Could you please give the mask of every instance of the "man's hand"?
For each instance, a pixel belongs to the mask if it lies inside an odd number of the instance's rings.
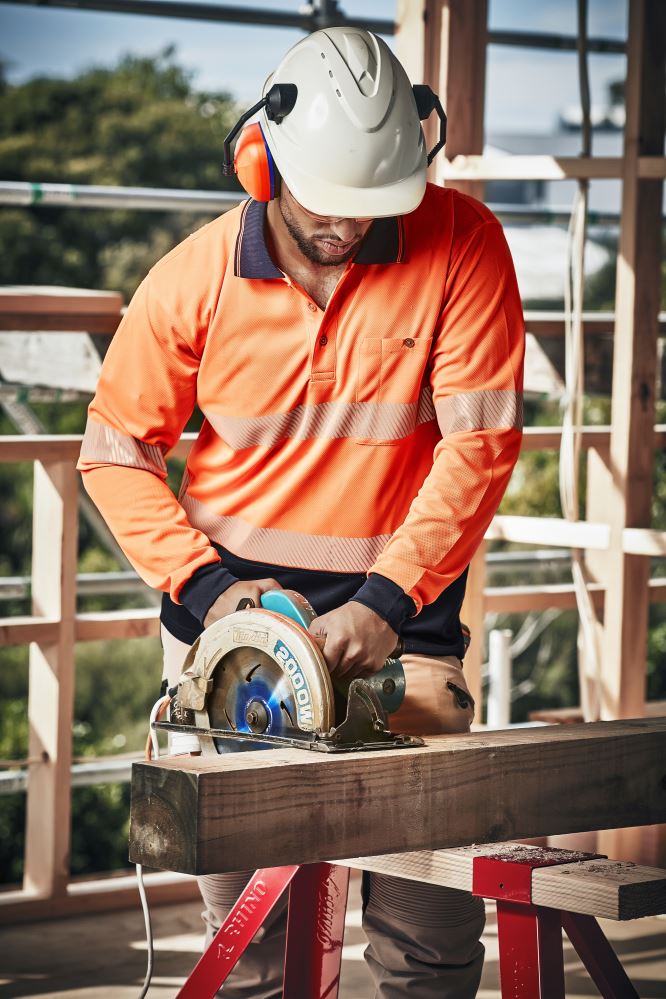
[[[375,612],[361,603],[350,601],[341,607],[314,619],[309,629],[312,634],[324,639],[323,653],[331,675],[351,679],[360,675],[378,672],[383,666],[387,658],[395,650],[398,639],[396,632]]]
[[[229,614],[235,612],[240,601],[245,598],[250,598],[256,606],[260,606],[260,599],[262,594],[270,590],[283,588],[275,579],[266,579],[247,581],[239,581],[233,584],[218,597],[209,609],[204,620],[204,627],[208,627],[216,621]]]

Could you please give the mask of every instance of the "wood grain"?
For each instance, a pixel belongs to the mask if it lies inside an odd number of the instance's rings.
[[[448,848],[483,842],[497,842],[554,834],[666,821],[666,718],[431,737],[424,748],[331,756],[294,749],[260,751],[209,758],[171,758],[133,765],[130,846],[130,859],[153,867],[200,874],[383,853]]]
[[[535,869],[532,875],[532,899],[535,904],[616,920],[625,920],[664,913],[666,909],[666,871],[607,859],[595,859]],[[502,855],[507,861],[529,859],[530,853],[540,854],[540,848],[521,844],[484,844],[449,850],[422,851],[373,857],[359,857],[338,862],[350,867],[467,891],[472,891],[473,867],[475,857]]]

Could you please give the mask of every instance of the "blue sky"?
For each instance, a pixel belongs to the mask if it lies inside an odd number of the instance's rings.
[[[193,72],[196,85],[207,90],[230,90],[242,104],[256,100],[264,80],[284,52],[302,33],[280,28],[267,28],[39,7],[29,7],[0,3],[0,55],[8,64],[8,78],[15,83],[40,75],[70,76],[91,65],[113,65],[123,53],[152,54],[175,43],[179,61]],[[487,131],[550,132],[560,108],[579,102],[575,55],[491,46],[488,60],[486,117]],[[576,26],[576,0],[490,0],[490,27],[574,33]],[[626,35],[627,0],[589,0],[589,33],[620,38]],[[590,71],[593,103],[603,104],[608,83],[625,75],[624,56],[590,56]],[[340,7],[348,14],[393,18],[396,0],[342,0]],[[301,0],[253,0],[251,5],[284,10],[297,10]]]

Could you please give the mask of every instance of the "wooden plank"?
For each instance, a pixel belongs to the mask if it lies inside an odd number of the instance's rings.
[[[11,331],[69,332],[74,331],[93,333],[114,334],[120,321],[123,304],[122,295],[117,292],[72,288],[57,286],[0,286],[0,330]]]
[[[76,580],[78,517],[76,471],[70,462],[36,463],[34,469],[32,582],[32,613],[58,621],[58,635],[34,642],[30,645],[28,710],[30,731],[28,756],[42,760],[30,766],[27,800],[24,876],[24,890],[51,897],[64,894],[69,877],[71,740],[74,685],[74,622],[76,606]]]
[[[581,706],[575,706],[568,708],[531,710],[527,717],[532,721],[541,721],[550,724],[565,724],[580,723],[584,720]],[[650,701],[645,703],[645,717],[657,717],[666,716],[666,701]]]
[[[36,436],[10,435],[0,436],[0,462],[18,462],[41,461],[51,462],[68,461],[75,463],[80,452],[82,439],[82,435],[49,435],[45,434]]]
[[[76,641],[90,641],[114,639],[119,640],[135,638],[159,636],[159,607],[154,607],[140,609],[105,612],[84,613],[76,615]]]
[[[666,802],[663,756],[666,733],[666,719],[639,719],[630,721],[508,730],[429,738],[427,746],[405,750],[327,755],[292,748],[209,757],[178,757],[133,764],[129,859],[157,868],[202,874],[391,852],[443,848],[666,820]]]
[[[31,461],[43,461],[50,462],[69,461],[75,464],[78,459],[81,447],[82,435],[44,435],[31,436],[27,435],[8,435],[0,436],[0,463]],[[185,458],[197,437],[197,433],[184,433],[168,457]]]
[[[59,630],[59,621],[51,620],[33,616],[0,617],[0,646],[9,645],[20,645],[35,641],[45,643],[57,641]]]
[[[559,450],[561,441],[561,427],[536,427],[524,427],[521,451]],[[610,427],[582,427],[582,444],[583,448],[607,449],[610,441]]]
[[[645,528],[625,528],[622,532],[622,551],[626,554],[641,555],[653,557],[664,557],[666,553],[666,532],[653,530]]]
[[[604,859],[597,859],[535,869],[532,874],[532,899],[535,904],[615,920],[625,920],[666,913],[666,870]],[[524,844],[485,844],[450,850],[425,851],[369,857],[360,857],[340,862],[350,867],[467,891],[472,891],[474,861],[476,857],[493,856],[515,862],[528,861],[542,854],[541,848]]]
[[[505,516],[501,515],[494,518],[485,535],[486,540],[499,540],[559,547],[607,549],[609,541],[609,528],[605,523],[573,522],[558,518]]]
[[[13,313],[28,315],[58,313],[74,316],[87,315],[118,315],[123,307],[123,298],[120,292],[92,289],[85,289],[62,286],[14,285],[12,286],[0,286],[0,314]]]
[[[625,175],[625,160],[619,157],[559,157],[544,155],[520,155],[502,156],[458,155],[451,159],[442,159],[438,169],[439,178],[447,183],[451,181],[530,180],[605,179],[622,179]],[[636,158],[635,177],[656,180],[666,178],[666,157],[654,156]]]
[[[542,611],[553,608],[562,609],[573,609],[577,607],[573,584],[543,584],[545,585],[505,587],[487,587],[485,593],[486,613],[527,613],[533,611]],[[590,588],[592,593],[595,606],[603,608],[604,596],[603,588],[597,584]]]
[[[52,898],[22,891],[0,892],[0,925],[6,926],[46,919],[121,910],[136,910],[138,902],[136,878],[132,875],[106,877],[83,882],[71,882],[67,887],[67,894]],[[165,904],[174,904],[200,900],[200,895],[195,879],[169,872],[144,873],[144,881],[150,906]]]
[[[72,314],[68,313],[28,314],[20,312],[5,312],[0,314],[0,330],[12,332],[86,332],[91,334],[112,336],[117,330],[121,316],[90,313]]]
[[[485,608],[487,613],[527,613],[531,611],[543,611],[551,608],[562,609],[575,609],[577,605],[573,584],[541,584],[543,585],[507,587],[485,587]],[[656,578],[649,581],[649,598],[651,603],[658,603],[666,601],[666,578]],[[603,609],[605,601],[605,592],[602,584],[592,583],[589,588],[594,605],[599,610]]]
[[[526,330],[539,338],[548,337],[564,337],[564,314],[552,311],[524,310]],[[615,325],[615,316],[613,312],[583,312],[583,334],[592,337],[612,333]],[[660,337],[666,335],[666,312],[660,312],[659,317],[659,331]]]

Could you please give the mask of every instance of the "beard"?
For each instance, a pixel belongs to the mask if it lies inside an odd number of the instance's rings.
[[[321,266],[339,266],[350,260],[357,251],[360,240],[356,240],[346,253],[334,256],[330,255],[316,244],[315,239],[323,239],[328,242],[335,243],[341,242],[337,237],[333,237],[326,233],[310,235],[306,235],[302,227],[296,222],[290,209],[283,198],[279,198],[279,208],[286,227],[290,235],[297,245],[302,254],[311,262]]]

